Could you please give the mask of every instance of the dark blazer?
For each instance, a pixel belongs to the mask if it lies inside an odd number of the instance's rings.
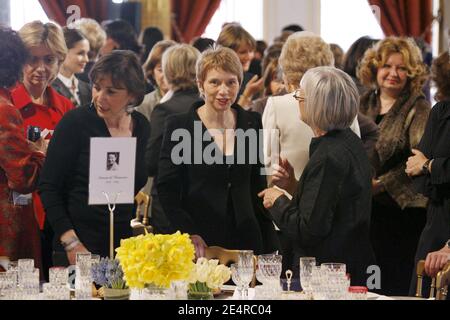
[[[112,137],[103,118],[99,117],[93,105],[78,108],[66,114],[57,126],[49,146],[46,159],[41,173],[39,185],[39,192],[51,226],[55,232],[54,251],[62,253],[62,258],[67,257],[59,242],[60,235],[71,229],[75,230],[80,240],[90,252],[101,255],[102,257],[109,256],[109,218],[107,206],[88,206],[89,183],[90,139],[97,137]],[[132,136],[137,138],[136,152],[135,183],[135,195],[145,185],[146,181],[144,152],[150,130],[148,120],[141,114],[134,111],[131,115],[134,124]],[[120,240],[128,238],[133,234],[129,223],[133,216],[133,204],[118,204],[115,209],[114,218],[115,247],[120,246]]]
[[[427,222],[421,236],[418,246],[416,256],[416,266],[418,261],[426,258],[427,254],[431,252],[440,250],[450,237],[450,129],[450,101],[445,101],[439,103],[433,108],[423,137],[418,147],[425,155],[429,159],[434,159],[432,166],[432,173],[428,175],[423,175],[414,179],[414,185],[418,191],[426,196],[430,198],[427,214]],[[416,283],[417,278],[414,271],[410,291],[411,295],[415,293]]]
[[[89,84],[81,80],[78,80],[78,89],[80,101],[80,105],[77,105],[77,103],[69,89],[64,84],[59,78],[57,78],[52,82],[52,87],[60,94],[66,97],[72,101],[72,102],[76,107],[89,105],[91,103],[92,99],[92,95],[91,88]]]
[[[257,194],[266,187],[265,177],[261,172],[262,165],[257,157],[259,142],[248,139],[240,147],[235,143],[234,156],[230,162],[206,164],[204,158],[198,159],[200,152],[210,154],[225,161],[225,157],[213,142],[211,137],[198,116],[197,110],[204,102],[194,104],[188,113],[173,116],[168,119],[163,142],[159,164],[157,188],[159,197],[164,210],[171,223],[176,229],[186,233],[200,235],[209,246],[220,246],[232,249],[253,249],[257,254],[273,252],[278,249],[277,237],[269,213],[263,209]],[[233,108],[237,114],[236,129],[253,130],[258,133],[262,126],[260,115],[243,110],[240,106],[234,104]],[[192,152],[182,153],[185,158],[181,164],[175,165],[172,153],[180,142],[172,141],[172,133],[178,129],[184,129],[187,136],[182,142]],[[201,141],[205,134],[209,141]],[[238,165],[236,157],[242,161]]]
[[[146,159],[148,166],[148,170],[149,176],[156,176],[158,169],[158,165],[164,130],[166,119],[171,115],[187,112],[194,102],[201,101],[197,87],[185,90],[180,90],[175,92],[170,100],[156,106],[152,113],[150,122],[152,123],[150,137],[147,147]]]
[[[304,256],[316,257],[318,263],[335,262],[346,263],[348,273],[351,273],[352,285],[366,285],[367,276],[366,271],[367,267],[374,264],[375,260],[369,237],[371,208],[371,170],[368,158],[361,141],[350,129],[329,132],[325,136],[313,139],[310,146],[310,160],[303,173],[299,183],[297,193],[291,202],[286,196],[279,197],[270,211],[280,229],[294,242],[295,268],[292,270],[298,270],[299,257]]]
[[[151,189],[152,200],[150,222],[156,233],[169,234],[175,232],[165,214],[160,203],[157,190],[157,176],[159,159],[166,119],[171,115],[183,113],[187,112],[194,102],[202,101],[199,95],[197,87],[189,89],[176,91],[173,95],[172,98],[164,103],[156,105],[151,115],[151,128],[150,137],[147,145],[146,160],[149,177],[155,177]]]

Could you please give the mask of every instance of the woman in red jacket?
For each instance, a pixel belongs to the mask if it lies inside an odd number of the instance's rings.
[[[7,269],[9,262],[23,258],[35,258],[35,266],[39,268],[41,255],[40,248],[39,229],[35,219],[30,197],[24,194],[32,192],[35,188],[44,159],[45,144],[41,143],[38,146],[26,140],[23,128],[23,121],[19,113],[12,104],[9,89],[18,81],[23,66],[27,57],[27,51],[17,33],[8,28],[0,27],[0,170],[0,271]]]
[[[53,131],[65,113],[74,108],[71,101],[58,93],[50,85],[56,78],[60,67],[64,61],[67,54],[67,49],[63,32],[60,26],[53,23],[43,23],[38,21],[25,24],[18,32],[29,53],[29,57],[23,69],[23,80],[11,93],[13,103],[19,110],[22,116],[25,129],[29,126],[39,127],[43,133],[42,137],[48,141],[51,137]],[[41,230],[44,230],[42,236],[44,272],[51,265],[51,243],[52,233],[46,226],[44,229],[45,214],[39,196],[33,192],[33,202],[35,214]]]

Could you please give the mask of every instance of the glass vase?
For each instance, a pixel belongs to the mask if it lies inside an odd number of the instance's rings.
[[[142,298],[145,300],[166,300],[170,299],[170,290],[171,289],[162,287],[152,284],[147,284],[144,290],[143,291]]]
[[[188,296],[187,294],[188,300],[210,300],[214,299],[214,297],[211,289],[205,283],[199,282],[195,282],[197,283],[191,284],[189,285]]]

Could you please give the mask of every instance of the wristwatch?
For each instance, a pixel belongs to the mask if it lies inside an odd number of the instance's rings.
[[[430,173],[429,171],[429,167],[432,160],[430,159],[428,160],[427,160],[424,164],[422,168],[422,172],[425,176],[426,175]]]

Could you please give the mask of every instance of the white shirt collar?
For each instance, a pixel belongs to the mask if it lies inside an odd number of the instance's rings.
[[[72,95],[75,99],[78,105],[79,103],[80,105],[80,101],[78,87],[79,82],[75,75],[72,75],[72,77],[68,78],[64,76],[60,73],[59,72],[57,78],[62,81],[62,82],[68,89],[71,93]],[[72,81],[74,81],[76,89],[76,91],[74,92],[72,92]]]

